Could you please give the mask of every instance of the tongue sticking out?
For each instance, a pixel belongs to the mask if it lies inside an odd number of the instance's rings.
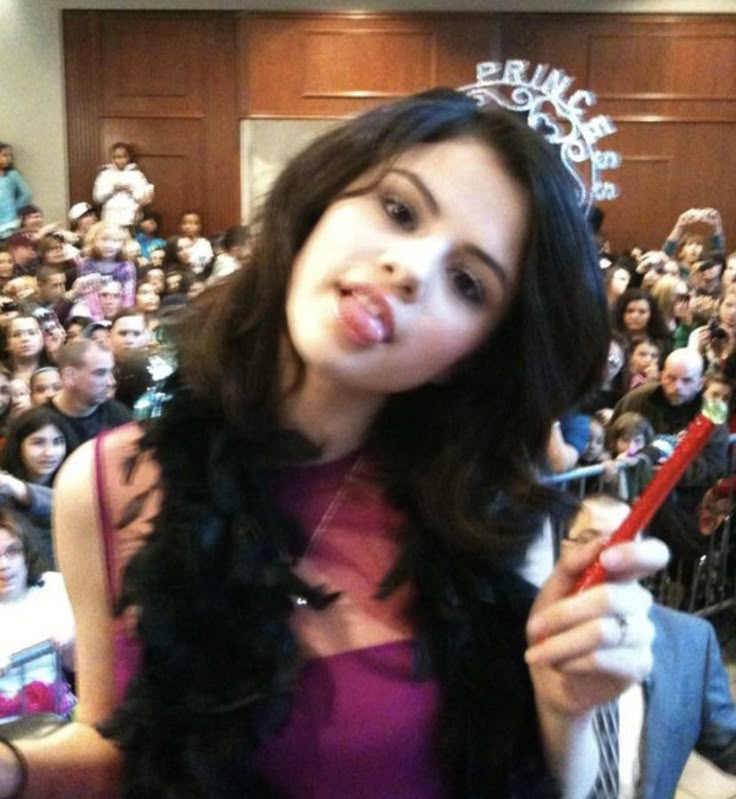
[[[391,336],[390,322],[378,305],[360,293],[355,292],[341,296],[338,305],[338,316],[346,332],[356,343],[366,345],[378,344],[388,341]]]

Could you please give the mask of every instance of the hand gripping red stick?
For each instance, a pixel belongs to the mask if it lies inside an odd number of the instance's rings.
[[[662,465],[632,506],[630,513],[606,543],[604,549],[634,539],[637,533],[646,526],[685,471],[701,451],[710,437],[716,425],[725,421],[727,411],[724,402],[704,403],[702,411],[695,416],[670,456]],[[570,593],[575,594],[605,581],[608,574],[598,558],[583,573]]]

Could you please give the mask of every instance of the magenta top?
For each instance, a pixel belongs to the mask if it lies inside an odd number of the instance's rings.
[[[332,799],[444,799],[447,795],[442,786],[434,750],[438,692],[436,682],[416,680],[413,674],[411,638],[406,637],[307,660],[298,685],[293,709],[285,728],[265,742],[253,755],[255,769],[268,785],[285,797]],[[283,508],[296,516],[307,533],[306,553],[328,580],[329,588],[350,594],[351,606],[370,623],[376,618],[391,621],[391,614],[404,607],[402,601],[377,602],[373,597],[379,579],[390,565],[395,553],[398,515],[383,501],[381,492],[365,467],[357,468],[355,455],[330,463],[289,470],[279,476],[274,489]],[[116,682],[120,697],[135,670],[139,649],[123,621],[115,624]],[[122,561],[127,561],[134,544],[125,544],[126,555],[115,558],[116,547],[110,512],[101,493],[100,517],[105,534],[113,591],[118,590]],[[306,606],[295,610],[295,626],[299,634],[301,614],[319,614]]]

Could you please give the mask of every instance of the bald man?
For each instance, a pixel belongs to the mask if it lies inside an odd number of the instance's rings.
[[[625,412],[633,411],[641,414],[649,420],[657,435],[675,436],[685,429],[701,408],[704,377],[704,364],[701,354],[689,348],[675,349],[667,358],[658,383],[647,383],[627,393],[616,405],[612,421]],[[700,534],[697,523],[697,507],[705,491],[727,472],[728,428],[724,425],[718,425],[702,452],[687,469],[671,497],[652,523],[652,532],[669,544],[675,555],[688,560],[699,557],[707,547],[708,539]]]

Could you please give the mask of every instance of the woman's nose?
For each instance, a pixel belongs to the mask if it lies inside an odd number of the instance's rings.
[[[418,300],[428,285],[438,273],[444,263],[449,248],[447,242],[440,236],[427,236],[420,239],[416,238],[397,244],[384,252],[379,259],[379,279],[383,285],[395,292],[399,298],[407,302],[414,302]]]

